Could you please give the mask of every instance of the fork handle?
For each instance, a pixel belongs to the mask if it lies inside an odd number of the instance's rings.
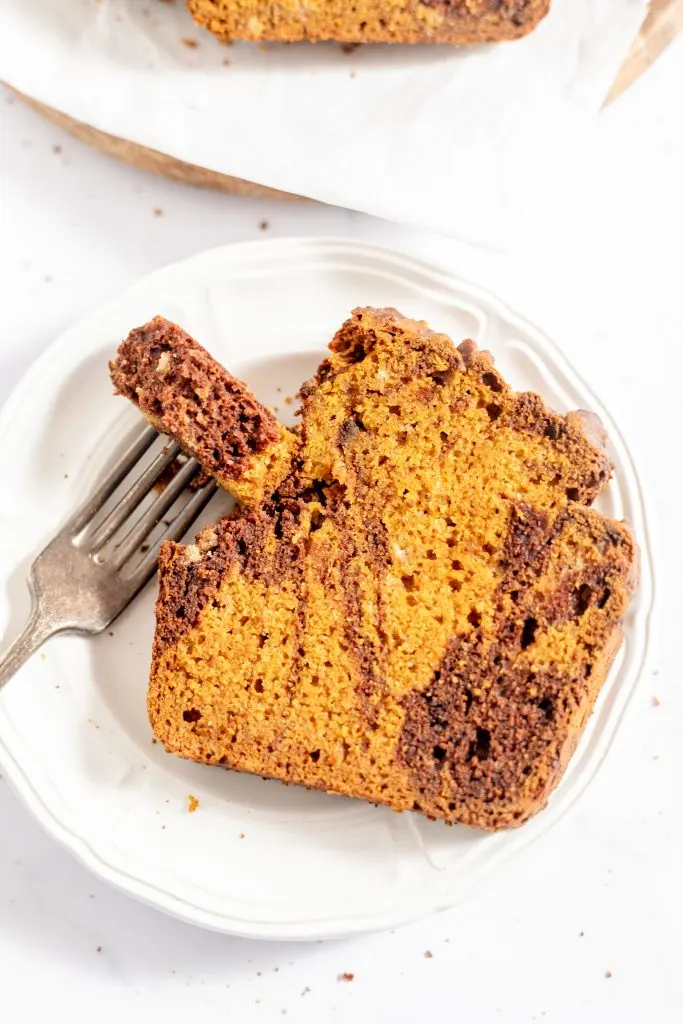
[[[22,632],[0,656],[0,690],[29,658],[50,637],[60,631],[53,620],[43,614],[39,604],[33,603],[29,620]]]

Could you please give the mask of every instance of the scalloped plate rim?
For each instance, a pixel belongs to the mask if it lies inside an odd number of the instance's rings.
[[[463,290],[495,312],[533,342],[538,352],[550,351],[557,366],[576,389],[588,397],[606,423],[611,443],[630,478],[636,518],[635,527],[642,555],[639,597],[641,630],[630,687],[611,718],[608,734],[601,739],[593,770],[575,785],[573,795],[553,812],[553,803],[542,815],[544,833],[570,809],[598,771],[611,746],[636,687],[646,653],[654,591],[645,506],[639,481],[623,437],[600,401],[557,346],[545,333],[485,288],[472,283],[444,267],[406,253],[356,239],[328,237],[299,237],[242,242],[207,250],[153,271],[67,328],[30,367],[13,390],[0,412],[0,437],[6,432],[13,410],[64,349],[73,345],[72,334],[81,332],[91,320],[98,319],[125,300],[143,292],[184,266],[230,257],[238,263],[255,255],[267,257],[303,254],[313,258],[334,254],[346,257],[372,257],[385,264],[429,279],[443,290],[442,302],[450,292]],[[13,755],[3,737],[3,722],[0,718],[0,762],[8,780],[46,831],[75,855],[84,866],[117,889],[171,915],[207,929],[250,938],[305,940],[316,938],[335,938],[393,927],[454,905],[446,896],[426,907],[416,899],[387,914],[369,913],[349,918],[336,917],[324,921],[253,922],[244,918],[211,911],[139,878],[117,865],[110,863],[87,838],[62,822],[31,783],[30,774]],[[496,854],[494,868],[487,863],[475,870],[470,895],[480,887],[486,875],[534,840],[534,829],[514,832],[506,849]]]

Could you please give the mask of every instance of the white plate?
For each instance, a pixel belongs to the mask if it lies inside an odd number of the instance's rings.
[[[424,263],[353,241],[287,240],[237,245],[205,253],[155,273],[65,333],[34,366],[7,403],[0,418],[0,478],[14,481],[0,509],[0,574],[9,582],[3,611],[7,632],[17,631],[29,604],[24,580],[31,557],[93,485],[138,414],[112,394],[105,363],[130,328],[159,313],[180,322],[269,404],[278,406],[314,368],[334,330],[356,304],[394,305],[460,340],[468,335],[494,352],[499,368],[515,387],[538,389],[555,409],[592,408],[603,418],[610,435],[615,478],[601,506],[615,518],[629,518],[644,552],[640,592],[629,613],[624,644],[583,741],[549,807],[519,831],[488,835],[252,777],[183,762],[153,743],[144,707],[156,588],[151,584],[107,634],[92,640],[65,636],[49,643],[0,694],[0,762],[40,822],[94,872],[135,897],[201,926],[254,937],[303,939],[336,936],[389,927],[462,900],[568,811],[604,758],[636,681],[645,650],[652,585],[641,496],[632,463],[608,414],[549,340],[491,295]],[[189,793],[201,801],[196,813],[188,814]]]

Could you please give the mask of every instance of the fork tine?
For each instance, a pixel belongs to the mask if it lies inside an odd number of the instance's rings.
[[[88,546],[93,553],[98,552],[128,517],[132,511],[149,492],[163,471],[173,462],[180,452],[180,447],[174,442],[169,442],[155,458],[152,462],[121,499],[94,534],[88,541]]]
[[[77,534],[87,525],[101,508],[139,459],[159,435],[153,427],[147,427],[141,435],[130,446],[102,483],[90,497],[85,501],[69,520],[64,529]]]
[[[172,479],[153,503],[122,539],[111,556],[108,560],[112,567],[118,570],[137,549],[201,468],[196,459],[190,459]]]
[[[219,487],[212,478],[199,490],[194,495],[172,521],[166,533],[160,538],[131,575],[129,579],[132,585],[136,590],[143,586],[156,570],[160,546],[163,541],[170,540],[179,541],[216,492]]]

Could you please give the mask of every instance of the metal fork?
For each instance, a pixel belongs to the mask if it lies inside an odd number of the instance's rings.
[[[29,620],[23,632],[0,657],[0,688],[49,637],[68,630],[94,635],[104,630],[125,608],[155,572],[160,544],[165,539],[179,540],[215,493],[217,485],[212,479],[193,493],[176,514],[163,533],[148,551],[141,550],[142,545],[199,471],[201,465],[194,459],[188,459],[148,508],[135,520],[134,513],[165,471],[180,454],[180,446],[170,441],[129,487],[119,502],[95,525],[97,514],[160,435],[152,428],[147,428],[131,445],[103,482],[69,520],[61,531],[36,558],[29,571],[28,584],[32,600]]]

